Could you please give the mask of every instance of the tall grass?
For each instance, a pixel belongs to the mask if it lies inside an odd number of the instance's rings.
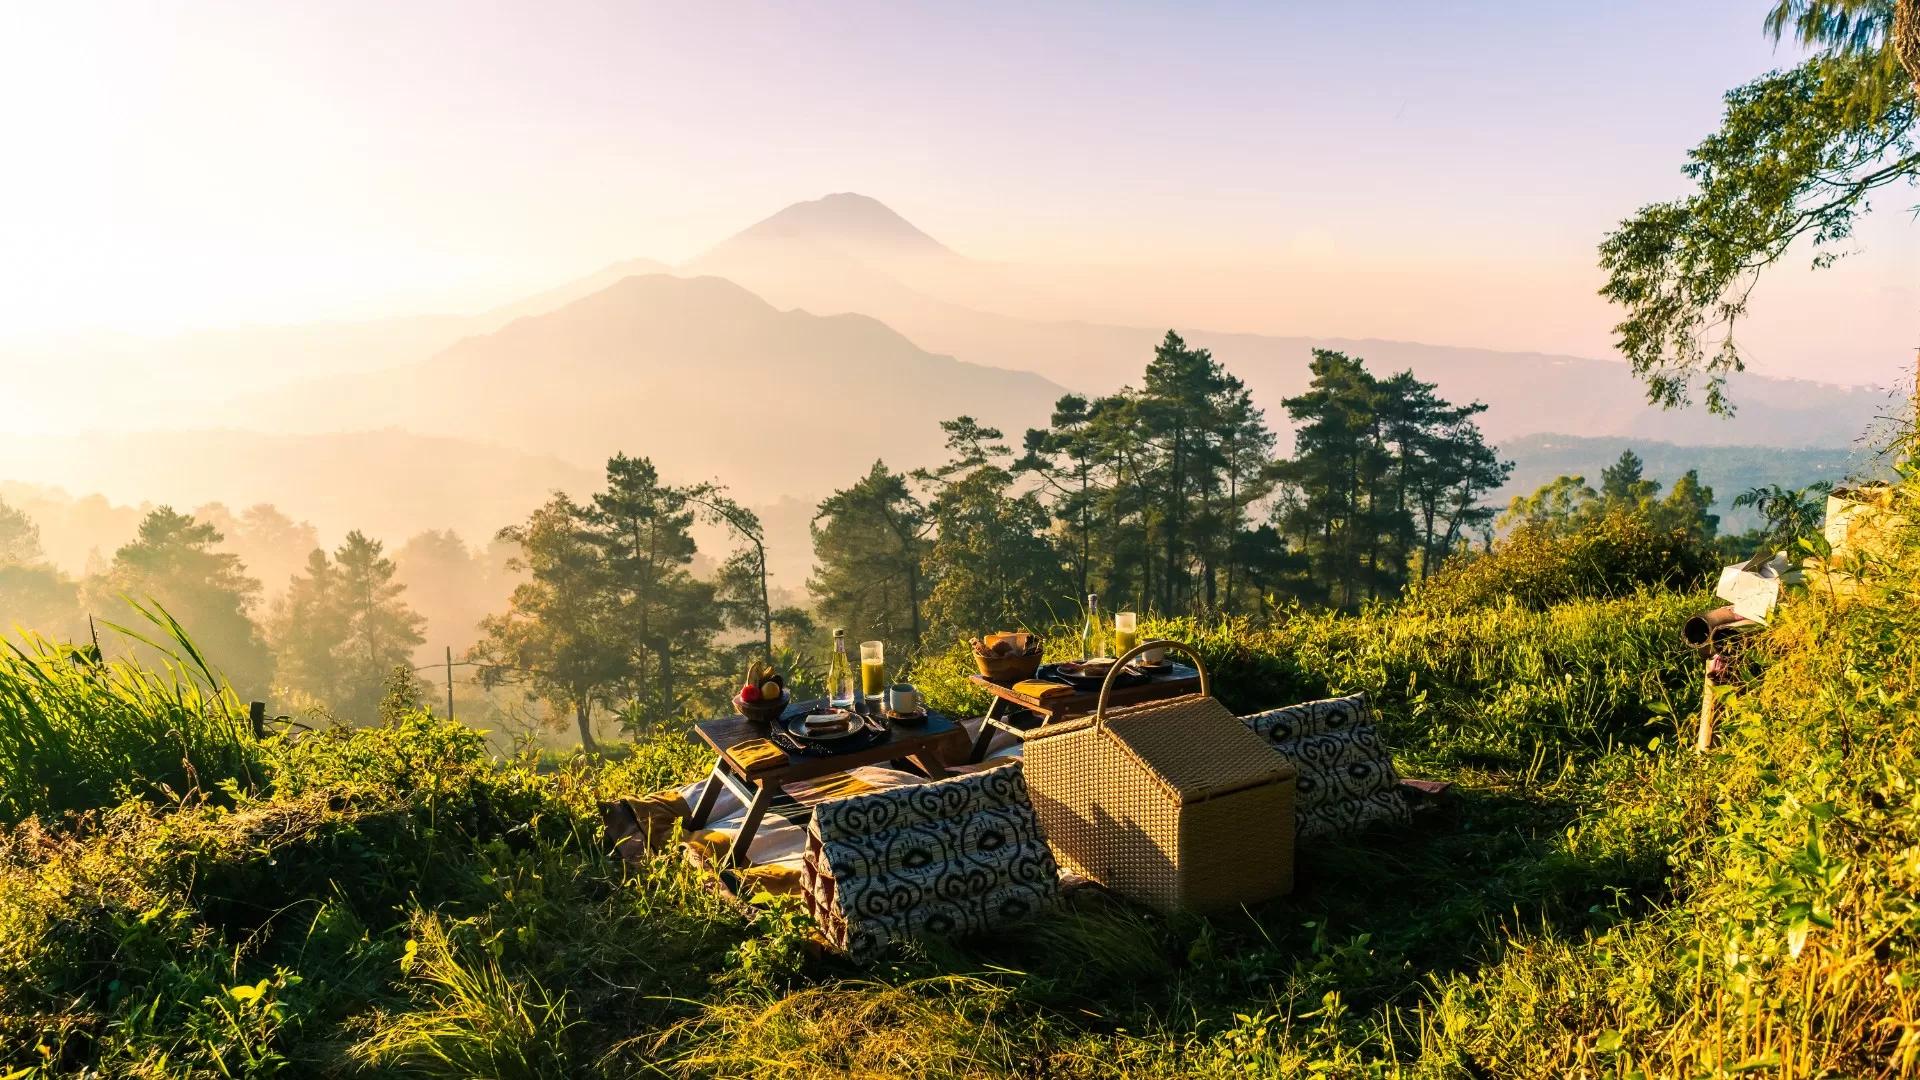
[[[1457,763],[1471,759],[1521,764],[1543,746],[1556,754],[1602,750],[1616,742],[1644,743],[1672,725],[1648,720],[1691,712],[1699,701],[1697,663],[1680,642],[1679,628],[1686,616],[1710,601],[1705,595],[1648,590],[1621,598],[1580,600],[1536,610],[1513,603],[1450,612],[1381,605],[1353,615],[1283,608],[1258,618],[1148,620],[1142,633],[1192,643],[1213,674],[1215,695],[1239,714],[1331,695],[1366,692],[1380,708],[1395,748]],[[958,646],[919,659],[910,673],[939,707],[969,715],[985,710],[989,698],[966,678],[974,669],[969,649]],[[1078,655],[1077,627],[1058,626],[1044,632],[1049,656]]]
[[[256,765],[252,735],[239,702],[194,646],[183,628],[162,610],[135,607],[157,631],[150,635],[123,631],[173,657],[157,670],[129,660],[104,660],[94,648],[60,644],[32,634],[0,655],[0,823],[106,806],[129,797],[181,797],[192,791],[215,792],[223,782],[253,777]]]

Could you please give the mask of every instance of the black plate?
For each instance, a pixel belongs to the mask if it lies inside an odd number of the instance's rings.
[[[1105,681],[1105,676],[1090,676],[1070,674],[1061,670],[1060,664],[1042,665],[1036,673],[1036,678],[1062,682],[1082,691],[1098,691]],[[1129,667],[1121,671],[1115,678],[1113,684],[1116,689],[1140,685],[1150,681],[1150,677]]]

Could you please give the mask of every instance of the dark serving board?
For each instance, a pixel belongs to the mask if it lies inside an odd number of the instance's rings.
[[[1060,664],[1048,664],[1040,667],[1034,676],[1039,679],[1062,682],[1084,692],[1098,692],[1105,681],[1105,676],[1095,677],[1069,674],[1061,669]],[[1128,668],[1122,670],[1112,683],[1116,689],[1142,685],[1152,680],[1150,676]]]

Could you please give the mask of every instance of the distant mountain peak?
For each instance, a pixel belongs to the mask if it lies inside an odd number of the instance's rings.
[[[853,254],[874,253],[893,255],[954,255],[950,250],[877,199],[855,192],[841,192],[790,205],[738,234],[733,240],[799,240],[841,249]]]

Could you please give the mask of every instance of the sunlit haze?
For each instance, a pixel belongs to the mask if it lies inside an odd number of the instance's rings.
[[[0,108],[11,151],[0,181],[4,339],[478,310],[636,256],[675,264],[786,204],[836,190],[869,193],[960,253],[1051,280],[1059,315],[1133,324],[1381,338],[1606,356],[1615,313],[1596,297],[1595,243],[1642,203],[1681,194],[1683,152],[1715,126],[1721,92],[1793,57],[1764,40],[1749,0],[1678,4],[962,5],[366,4],[16,5],[0,51]],[[1920,236],[1905,211],[1920,195],[1890,190],[1848,259],[1823,275],[1784,270],[1759,293],[1749,340],[1759,370],[1838,381],[1885,383],[1911,355],[1920,305]],[[1819,325],[1794,313],[1817,303]]]

